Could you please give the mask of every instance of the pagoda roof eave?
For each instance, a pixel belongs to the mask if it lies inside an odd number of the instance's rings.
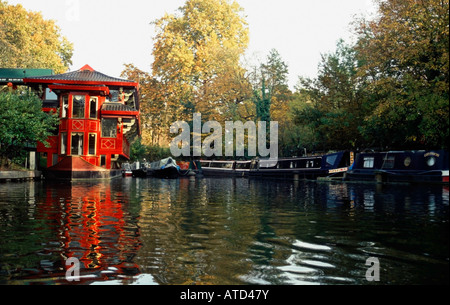
[[[73,85],[91,85],[98,86],[100,85],[116,87],[131,87],[139,89],[139,83],[129,80],[109,76],[100,72],[96,71],[88,65],[86,65],[79,70],[56,75],[39,76],[33,77],[24,78],[23,80],[25,84],[30,85],[48,84]]]
[[[103,85],[95,85],[97,86],[91,85],[92,86],[84,85],[62,85],[60,84],[56,85],[52,84],[47,87],[53,91],[57,90],[68,91],[98,91],[104,94],[105,95],[109,95],[110,91],[108,87]]]
[[[46,84],[51,85],[55,84],[64,85],[80,85],[99,86],[103,86],[126,87],[130,87],[139,88],[139,83],[133,82],[105,82],[93,81],[71,80],[59,80],[53,79],[55,80],[39,79],[24,79],[24,83],[27,84]]]

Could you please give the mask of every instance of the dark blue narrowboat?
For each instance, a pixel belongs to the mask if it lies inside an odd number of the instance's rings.
[[[263,177],[285,179],[310,179],[314,180],[320,177],[335,176],[339,175],[342,176],[346,172],[353,161],[353,152],[347,151],[342,151],[340,152],[332,153],[323,155],[281,159],[271,160],[254,160],[251,167],[249,174],[252,177]]]
[[[354,163],[346,174],[346,180],[355,181],[371,181],[381,183],[397,182],[412,183],[449,183],[449,157],[448,152],[440,150],[434,151],[427,151],[421,150],[419,151],[399,151],[377,152],[366,152],[357,154]]]

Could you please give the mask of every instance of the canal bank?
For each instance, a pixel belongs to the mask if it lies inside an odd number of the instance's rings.
[[[0,171],[0,182],[15,181],[37,180],[41,179],[42,173],[41,171],[35,171],[37,170],[31,171],[32,170],[28,171]]]

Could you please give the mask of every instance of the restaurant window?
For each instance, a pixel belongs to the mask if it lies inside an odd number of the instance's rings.
[[[61,133],[61,143],[60,141],[61,145],[61,149],[60,151],[61,155],[66,155],[67,153],[67,133]]]
[[[46,152],[42,152],[40,153],[39,154],[39,167],[40,169],[44,169],[47,168],[47,162],[48,156],[47,158],[48,154]]]
[[[68,102],[69,100],[67,95],[62,97],[61,116],[63,118],[67,118],[68,106],[69,102]]]
[[[96,134],[89,134],[88,152],[89,155],[95,155],[96,153]]]
[[[53,154],[52,157],[52,164],[53,166],[57,164],[58,162],[58,154]]]
[[[364,160],[364,168],[373,168],[374,166],[374,157],[365,157]]]
[[[91,97],[90,102],[90,116],[88,116],[92,119],[97,119],[97,112],[98,98],[96,97]]]
[[[73,101],[72,106],[72,118],[83,118],[85,117],[84,113],[85,109],[85,96],[81,95],[74,95],[72,98]]]
[[[71,155],[83,155],[83,133],[72,133],[71,142]]]
[[[106,155],[101,155],[100,161],[100,165],[101,167],[105,167],[106,165]]]
[[[102,119],[102,137],[107,138],[116,138],[117,136],[117,119]]]
[[[118,102],[119,100],[119,91],[117,90],[110,90],[110,102]]]

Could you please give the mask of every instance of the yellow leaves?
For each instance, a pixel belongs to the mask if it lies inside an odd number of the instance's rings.
[[[62,73],[66,71],[71,63],[71,59],[73,52],[73,45],[66,38],[61,36],[59,27],[51,20],[45,20],[41,14],[42,13],[28,12],[20,5],[9,5],[5,2],[0,2],[0,66],[12,68],[51,68],[57,73]]]
[[[226,77],[226,73],[239,71],[240,67],[239,59],[244,53],[248,44],[248,28],[244,18],[240,15],[241,9],[235,2],[231,3],[226,0],[187,0],[184,6],[180,8],[181,15],[166,15],[162,18],[154,22],[157,34],[153,51],[154,60],[153,67],[154,77],[163,81],[166,86],[172,90],[177,89],[175,94],[171,94],[173,99],[170,103],[179,105],[181,101],[191,103],[193,110],[203,110],[214,117],[222,112],[220,108],[230,101],[231,96],[225,96],[224,92],[232,90],[235,84],[231,78]],[[203,117],[207,120],[207,114]]]

